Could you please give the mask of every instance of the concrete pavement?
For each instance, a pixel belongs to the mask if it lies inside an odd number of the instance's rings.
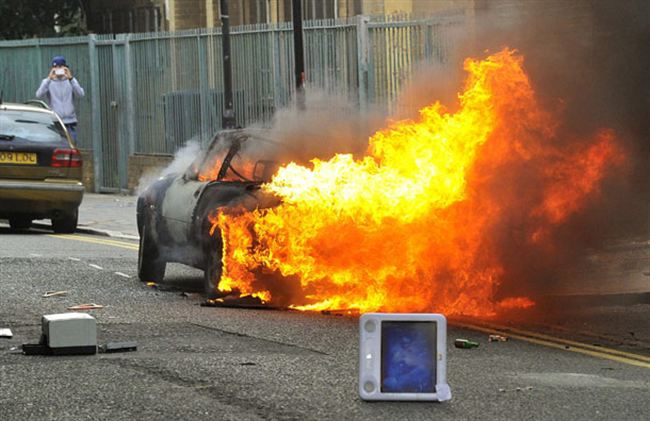
[[[77,231],[83,233],[107,236],[126,239],[137,240],[139,239],[136,223],[136,207],[137,197],[129,195],[105,194],[85,193],[84,197],[79,209],[79,219]],[[40,220],[35,222],[35,226],[50,228],[50,220]]]
[[[137,197],[128,195],[102,194],[85,194],[79,210],[79,231],[84,231],[116,237],[135,239],[139,239],[136,223],[136,207]]]

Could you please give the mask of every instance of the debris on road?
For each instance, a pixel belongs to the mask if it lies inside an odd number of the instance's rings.
[[[37,355],[51,355],[50,349],[47,345],[40,343],[36,344],[22,344],[22,351],[24,355],[30,355],[28,356]]]
[[[491,334],[490,336],[489,334],[489,342],[506,342],[508,339],[508,337],[500,335],[495,334]]]
[[[42,332],[40,340],[37,344],[23,344],[22,350],[25,355],[94,355],[97,351],[97,344],[96,321],[91,315],[84,313],[66,313],[62,314],[43,315],[42,320]]]
[[[74,306],[67,307],[68,310],[77,311],[87,310],[102,309],[105,307],[102,305],[97,304],[93,303],[88,303],[86,304],[82,304]]]
[[[158,288],[158,284],[155,282],[153,282],[149,281],[151,282],[146,282],[146,286],[151,288],[155,288],[154,289]]]
[[[125,342],[110,342],[99,347],[99,353],[111,353],[126,352],[130,352],[137,351],[137,343],[134,341],[129,341]]]
[[[0,328],[0,338],[12,338],[13,336],[11,329],[7,328]]]
[[[479,347],[479,343],[465,339],[456,339],[454,342],[454,346],[457,348],[466,349]]]
[[[326,315],[331,315],[340,317],[345,316],[355,316],[359,314],[358,310],[350,309],[332,309],[330,310],[321,310],[321,314]]]
[[[533,390],[533,387],[532,386],[528,386],[526,387],[517,387],[513,389],[511,389],[499,388],[498,391],[502,393],[509,392],[515,392],[528,391]]]
[[[271,305],[265,301],[257,297],[250,295],[238,296],[240,295],[228,295],[227,297],[206,300],[201,306],[206,307],[230,307],[235,308],[258,309],[281,309]]]
[[[57,296],[63,296],[67,295],[69,291],[48,291],[43,294],[43,298],[47,298]]]

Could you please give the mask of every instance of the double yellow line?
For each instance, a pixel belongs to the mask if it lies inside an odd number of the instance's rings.
[[[139,246],[136,244],[126,242],[107,239],[101,238],[90,237],[72,234],[48,234],[48,236],[59,239],[78,241],[109,246],[122,248],[137,251]]]
[[[535,344],[582,354],[598,358],[610,360],[639,367],[650,368],[650,357],[600,346],[596,346],[565,339],[555,337],[539,333],[515,328],[492,324],[485,326],[459,321],[458,322],[450,321],[451,324],[455,326],[492,334],[501,335]]]

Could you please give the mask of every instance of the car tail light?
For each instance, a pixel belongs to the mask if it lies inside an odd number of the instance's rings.
[[[82,160],[81,153],[76,149],[55,149],[52,155],[51,166],[54,167],[72,167],[74,168],[82,166]]]

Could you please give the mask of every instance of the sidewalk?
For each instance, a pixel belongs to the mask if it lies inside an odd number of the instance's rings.
[[[135,240],[139,239],[136,223],[136,207],[137,197],[124,195],[85,193],[79,209],[79,216],[77,232],[84,233],[107,236],[124,239]],[[35,221],[35,225],[40,225],[49,228],[50,224],[49,220]]]
[[[136,208],[137,196],[133,196],[110,194],[102,194],[86,193],[79,209],[79,215],[78,232],[86,232],[114,237],[138,240],[139,238],[136,223]]]

